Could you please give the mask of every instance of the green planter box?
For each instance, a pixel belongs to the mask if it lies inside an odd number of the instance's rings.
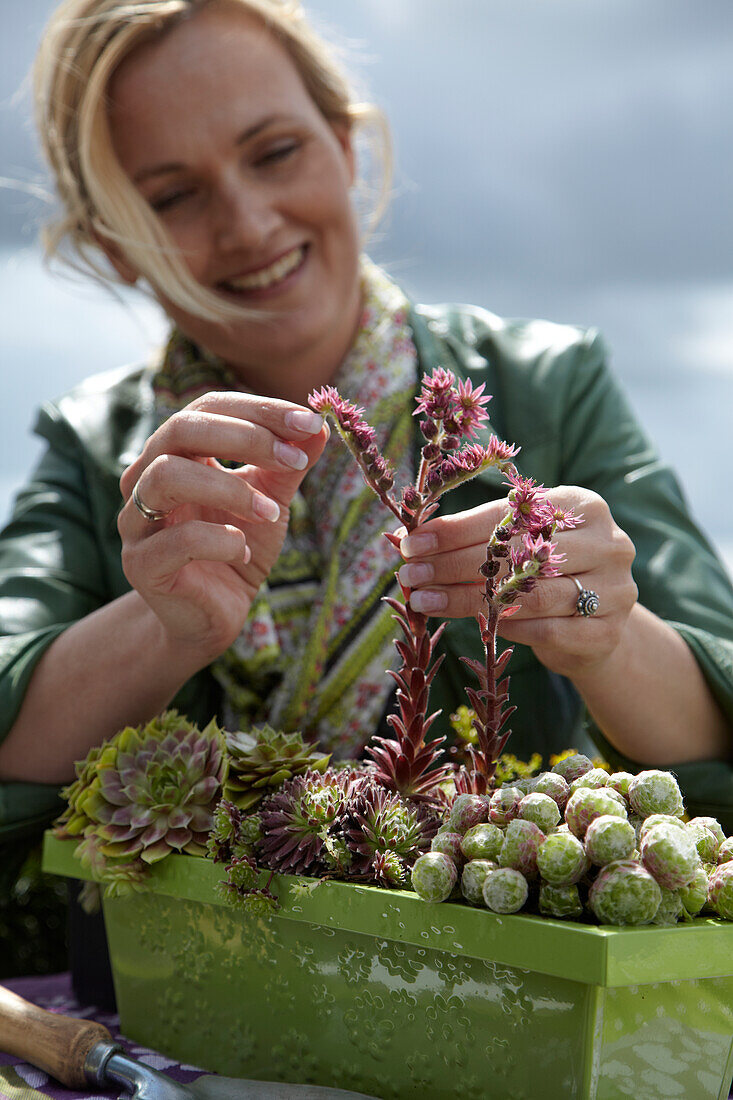
[[[272,882],[282,908],[272,919],[252,919],[220,902],[213,889],[223,870],[208,861],[175,854],[156,866],[149,890],[127,899],[105,901],[104,910],[123,1031],[132,1038],[185,1061],[229,1075],[319,1083],[362,1091],[383,1098],[487,1100],[558,1099],[726,1100],[733,1072],[733,925],[708,919],[670,928],[614,929],[520,915],[503,917],[457,904],[428,905],[410,893],[279,875]],[[74,878],[86,878],[73,854],[74,843],[46,836],[44,868]]]

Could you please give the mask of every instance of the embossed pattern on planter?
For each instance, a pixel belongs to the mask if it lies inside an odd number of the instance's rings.
[[[579,1096],[585,994],[582,986],[451,953],[289,921],[244,918],[221,907],[200,905],[153,895],[141,895],[132,901],[106,902],[106,918],[117,968],[120,1011],[128,1033],[166,1051],[227,1074],[311,1082],[353,1088],[382,1097],[454,1097],[457,1078],[464,1097],[530,1097],[536,1088],[524,1050],[531,1044],[534,1059],[542,1061],[542,1080],[554,1095]],[[568,1036],[572,1046],[557,1041],[559,1031]]]

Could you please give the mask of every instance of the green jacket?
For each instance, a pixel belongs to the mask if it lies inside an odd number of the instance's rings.
[[[642,604],[673,624],[690,646],[733,729],[733,591],[719,560],[691,520],[672,472],[662,464],[606,366],[603,343],[596,333],[539,321],[506,322],[482,310],[460,306],[414,307],[411,321],[423,373],[441,365],[486,386],[492,397],[490,431],[521,446],[519,470],[547,485],[580,484],[604,496],[619,526],[629,534],[638,551],[633,570]],[[67,626],[130,589],[121,569],[116,517],[120,503],[118,479],[155,427],[151,371],[143,368],[95,376],[40,412],[35,430],[49,445],[18,499],[9,524],[0,537],[0,739],[11,728],[37,660]],[[601,753],[614,764],[633,770],[586,721],[581,699],[568,681],[545,670],[526,647],[517,646],[511,661],[512,697],[517,706],[510,749],[522,758],[536,750],[546,755],[570,746],[593,751],[588,730]],[[35,835],[59,808],[56,789],[43,784],[0,783],[0,843]],[[447,715],[465,700],[464,685],[474,681],[457,658],[481,655],[476,622],[465,619],[449,621],[442,644],[446,657],[435,684],[431,706]],[[691,813],[714,813],[733,832],[733,767],[725,760],[676,767]],[[173,704],[199,722],[206,722],[220,707],[219,688],[205,669],[184,686]],[[490,471],[445,497],[446,511],[459,511],[506,494],[500,476]]]

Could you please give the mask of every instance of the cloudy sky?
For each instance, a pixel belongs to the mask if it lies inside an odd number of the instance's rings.
[[[677,460],[693,506],[721,544],[733,546],[733,516],[719,501],[731,467],[730,425],[733,406],[733,113],[733,6],[726,0],[413,0],[306,0],[306,8],[347,50],[364,84],[392,121],[397,160],[392,208],[370,250],[418,298],[474,301],[504,315],[533,315],[599,326],[614,350],[614,363],[666,456]],[[0,508],[27,466],[32,448],[25,435],[34,405],[86,374],[138,356],[160,326],[152,310],[124,308],[41,275],[33,239],[44,206],[16,189],[0,191],[0,290],[6,387]],[[24,0],[23,4],[4,3],[0,17],[0,175],[29,183],[43,181],[34,151],[24,77],[52,0]]]

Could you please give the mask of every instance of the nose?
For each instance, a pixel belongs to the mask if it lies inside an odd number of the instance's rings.
[[[281,228],[283,218],[267,188],[246,186],[239,180],[230,180],[221,186],[217,195],[214,210],[215,225],[214,229],[217,246],[221,251],[258,250]]]

